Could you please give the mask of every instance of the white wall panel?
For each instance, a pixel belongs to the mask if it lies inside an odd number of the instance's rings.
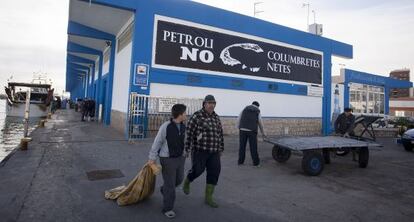
[[[104,75],[108,73],[109,71],[109,64],[110,62],[109,61],[103,64],[103,68],[102,75]]]
[[[131,57],[132,47],[132,43],[130,43],[118,53],[116,54],[114,72],[112,107],[113,110],[116,110],[127,113],[128,101],[129,85],[130,75]]]
[[[94,81],[98,80],[99,74],[99,58],[95,60],[95,64],[94,77]]]
[[[414,108],[414,101],[400,101],[391,100],[389,101],[389,105],[390,109],[392,107],[399,107]]]
[[[257,92],[224,89],[220,89],[174,85],[151,83],[151,90],[150,95],[153,96],[174,97],[185,98],[203,98],[208,94],[214,95],[217,101],[216,112],[222,116],[238,116],[242,109],[256,100],[260,103],[261,113],[263,117],[322,117],[322,97],[317,97],[301,96],[293,95]]]

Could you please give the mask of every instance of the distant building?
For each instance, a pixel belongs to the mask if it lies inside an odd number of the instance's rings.
[[[394,70],[390,72],[390,77],[396,79],[408,81],[410,81],[410,69],[400,69],[398,70]],[[390,97],[394,98],[409,97],[410,95],[410,89],[401,89],[395,88],[390,90]]]
[[[340,112],[342,112],[344,107],[348,107],[353,109],[354,114],[359,115],[395,115],[395,111],[410,111],[407,109],[400,109],[403,107],[405,108],[406,104],[400,106],[400,104],[391,104],[391,100],[388,95],[392,88],[408,88],[412,87],[412,82],[401,80],[397,80],[393,78],[349,69],[341,69],[341,73],[340,76],[333,76],[331,90],[332,94],[331,99],[332,100],[331,105],[332,115],[333,117],[336,109],[335,105],[339,107]],[[411,115],[409,112],[403,114]],[[334,101],[338,97],[338,102]],[[392,109],[392,107],[397,109]]]
[[[390,109],[389,113],[391,116],[404,117],[414,117],[414,98],[410,98],[407,97],[403,98],[391,98],[389,103]]]

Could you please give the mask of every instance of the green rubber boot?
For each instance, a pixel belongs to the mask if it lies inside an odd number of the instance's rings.
[[[186,179],[185,177],[183,188],[183,191],[187,196],[190,192],[190,182],[187,177]]]
[[[215,186],[211,184],[207,184],[205,192],[205,203],[211,207],[216,208],[218,208],[218,204],[213,201],[213,197],[212,197],[213,195]]]

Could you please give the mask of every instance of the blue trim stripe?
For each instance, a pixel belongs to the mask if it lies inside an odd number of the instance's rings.
[[[112,40],[116,37],[115,36],[109,33],[104,32],[84,25],[73,21],[69,21],[68,28],[68,34],[71,35],[75,35],[92,38],[107,40]]]
[[[369,85],[376,86],[384,87],[384,97],[385,102],[384,112],[387,116],[389,113],[389,94],[391,88],[409,88],[413,86],[413,83],[409,81],[405,81],[396,79],[389,77],[381,76],[364,72],[357,71],[355,70],[345,69],[344,80],[344,107],[350,107],[349,95],[350,91],[349,90],[349,83],[356,83]]]
[[[95,61],[88,59],[78,56],[73,55],[71,54],[67,54],[67,61],[77,62],[90,64],[94,64],[95,62]]]
[[[262,116],[262,119],[282,119],[280,120],[287,119],[299,119],[316,120],[322,120],[322,117],[280,117],[266,116]],[[238,116],[222,115],[221,115],[218,113],[221,118],[238,118]]]
[[[307,85],[292,84],[279,82],[275,82],[255,80],[220,76],[211,75],[196,73],[185,73],[173,71],[169,71],[157,69],[153,69],[150,78],[150,82],[155,83],[192,86],[201,87],[225,89],[238,90],[250,91],[259,92],[274,93],[296,95],[307,96]]]
[[[408,81],[400,80],[389,77],[382,76],[353,70],[347,69],[345,69],[345,81],[349,82],[358,83],[376,86],[385,86],[391,88],[409,88],[413,86],[412,82]]]
[[[70,62],[66,64],[69,66],[67,67],[75,69],[80,70],[88,71],[89,69],[89,67],[81,65],[74,63]]]
[[[67,52],[73,52],[82,53],[101,56],[99,57],[102,58],[102,54],[100,51],[75,43],[71,42],[67,42]],[[78,80],[76,75],[72,75],[68,78],[67,76],[66,89],[66,91],[75,91],[72,93],[77,95],[75,96],[74,94],[74,98],[78,97],[82,98],[80,91],[77,89],[76,84],[81,84]],[[67,69],[72,66],[71,60],[72,61],[75,57],[72,55],[67,54]],[[84,61],[86,60],[81,60]]]
[[[67,51],[69,52],[82,53],[96,55],[100,55],[101,53],[101,51],[95,49],[82,45],[72,42],[68,42],[67,47]]]

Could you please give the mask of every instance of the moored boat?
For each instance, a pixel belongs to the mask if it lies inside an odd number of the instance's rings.
[[[53,93],[54,89],[51,89],[51,84],[33,83],[9,82],[7,87],[4,88],[8,97],[7,101],[8,101],[6,108],[6,115],[12,117],[24,117],[26,104],[26,98],[30,92],[30,110],[29,117],[46,117],[50,110],[49,108],[50,104],[53,99]]]

